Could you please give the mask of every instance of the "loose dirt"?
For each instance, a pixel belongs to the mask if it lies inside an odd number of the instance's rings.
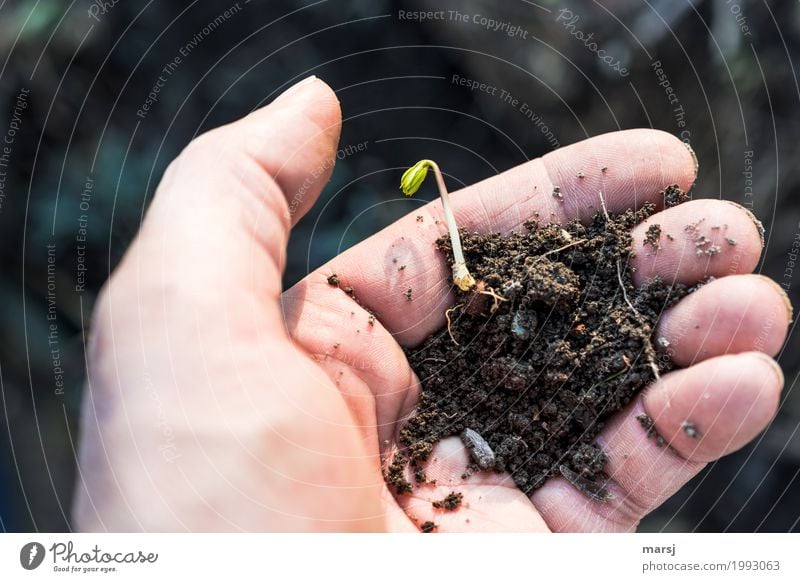
[[[416,483],[425,483],[424,464],[439,439],[460,435],[472,455],[463,479],[479,471],[508,472],[521,490],[528,495],[553,476],[562,475],[589,497],[599,500],[609,499],[603,471],[608,456],[593,442],[607,419],[628,403],[638,391],[673,366],[663,357],[656,357],[653,334],[660,314],[688,292],[682,285],[669,286],[657,278],[636,289],[631,281],[631,228],[654,213],[653,204],[612,217],[599,212],[588,226],[575,221],[563,226],[529,221],[524,232],[505,236],[462,233],[466,262],[479,284],[470,292],[457,292],[456,305],[447,312],[448,326],[406,354],[422,385],[418,409],[399,431],[400,452],[387,469],[386,478],[399,494],[413,490],[404,470],[410,463]],[[671,186],[664,193],[666,205],[672,206],[687,198],[684,193]],[[452,263],[450,239],[442,238],[437,243]],[[659,226],[647,231],[652,245],[658,246]]]

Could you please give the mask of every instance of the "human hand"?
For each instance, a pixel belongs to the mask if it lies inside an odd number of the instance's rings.
[[[342,122],[336,96],[319,80],[297,85],[269,106],[195,140],[168,169],[139,236],[99,299],[92,335],[76,509],[78,528],[119,530],[412,530],[425,520],[434,520],[442,531],[542,531],[629,530],[711,461],[740,448],[765,427],[775,412],[783,378],[772,358],[781,346],[791,314],[785,294],[766,278],[750,275],[761,255],[761,236],[752,216],[739,206],[719,200],[698,200],[665,210],[652,218],[678,239],[654,256],[643,249],[644,227],[634,229],[636,284],[654,276],[691,285],[709,275],[719,277],[666,312],[656,333],[670,341],[675,362],[687,368],[663,376],[661,385],[645,391],[609,422],[597,440],[609,454],[612,500],[603,504],[583,497],[562,478],[552,479],[528,499],[505,474],[482,472],[461,480],[468,458],[458,438],[439,442],[425,473],[437,482],[395,499],[383,482],[380,458],[392,456],[399,423],[415,409],[419,386],[400,346],[413,347],[444,325],[444,312],[452,302],[449,269],[432,242],[446,231],[439,201],[423,207],[331,261],[281,295],[280,283],[288,230],[310,208],[330,174]],[[452,195],[458,225],[470,230],[509,232],[535,213],[587,220],[598,209],[601,187],[610,212],[655,201],[666,184],[688,189],[697,174],[692,154],[676,138],[653,130],[635,130],[596,137],[554,152]],[[705,217],[704,229],[724,223],[735,250],[699,260],[683,226]],[[672,447],[659,449],[634,420],[644,409]],[[456,513],[435,511],[430,504],[453,490],[464,493],[464,504]],[[685,434],[680,423],[690,415],[705,429],[698,441]],[[563,204],[549,196],[555,182],[564,194]],[[333,272],[341,279],[338,289],[327,282]],[[410,303],[403,293],[410,287],[415,291]],[[343,290],[353,287],[358,303]],[[372,323],[367,308],[379,316]]]

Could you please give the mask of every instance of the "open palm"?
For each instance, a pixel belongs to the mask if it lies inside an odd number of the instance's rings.
[[[444,312],[452,303],[449,270],[433,242],[446,231],[439,202],[429,204],[334,259],[285,292],[279,287],[289,229],[314,203],[330,173],[342,120],[336,96],[321,81],[309,80],[286,92],[271,105],[194,141],[168,169],[140,234],[99,300],[94,323],[82,432],[76,520],[83,529],[210,530],[412,530],[430,519],[443,531],[584,531],[629,530],[712,460],[740,448],[765,427],[775,412],[783,379],[772,358],[782,344],[791,309],[777,284],[751,273],[763,247],[758,225],[744,208],[719,200],[697,200],[660,212],[650,220],[675,237],[656,253],[643,245],[647,224],[635,227],[634,280],[638,285],[654,275],[691,285],[709,276],[717,278],[666,312],[656,333],[668,341],[674,361],[684,369],[668,374],[608,422],[598,440],[607,453],[612,501],[592,502],[559,477],[526,498],[507,475],[484,471],[462,480],[468,457],[458,438],[439,442],[425,471],[436,483],[416,487],[411,494],[395,497],[384,484],[381,465],[395,453],[398,428],[416,406],[420,386],[401,349],[418,345],[445,324]],[[680,141],[660,131],[634,130],[601,136],[561,149],[452,195],[458,225],[470,230],[511,232],[536,212],[555,221],[590,218],[598,210],[601,190],[611,213],[658,200],[665,185],[691,186],[697,171],[692,154]],[[702,235],[732,240],[719,255],[699,257],[685,226],[699,220]],[[634,418],[645,410],[671,447],[657,447]],[[430,505],[453,491],[463,492],[463,505],[452,513]],[[688,436],[681,424],[690,417],[702,434],[699,439]],[[553,186],[561,188],[563,203],[552,197]],[[336,273],[338,287],[327,281]]]

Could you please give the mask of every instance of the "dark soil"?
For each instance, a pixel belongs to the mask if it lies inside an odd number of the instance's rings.
[[[650,245],[657,250],[660,246],[661,226],[656,224],[649,226],[647,231],[644,243]]]
[[[631,228],[654,213],[653,205],[612,217],[597,213],[590,225],[573,222],[566,225],[539,225],[535,220],[526,224],[526,232],[506,236],[462,233],[466,262],[478,284],[472,292],[457,292],[456,305],[446,313],[450,325],[407,354],[422,386],[418,410],[399,431],[400,450],[387,471],[387,480],[401,494],[413,488],[403,475],[409,462],[419,483],[423,464],[439,439],[459,435],[470,450],[472,462],[465,470],[464,479],[479,470],[506,471],[526,495],[544,484],[548,478],[560,474],[593,499],[608,499],[603,471],[608,457],[593,441],[608,417],[627,404],[638,391],[672,366],[663,356],[657,359],[652,336],[660,313],[687,293],[686,288],[656,280],[635,289],[630,278]],[[665,192],[665,201],[671,205],[686,197],[672,187]],[[449,238],[437,242],[452,262]]]
[[[636,418],[637,420],[645,430],[647,438],[651,438],[655,437],[657,447],[664,447],[666,443],[665,439],[661,435],[657,433],[653,419],[647,413],[641,413]]]
[[[439,527],[433,522],[431,521],[425,521],[425,522],[421,524],[420,529],[422,533],[430,533],[435,532],[433,531]]]
[[[452,511],[459,507],[461,505],[463,498],[463,493],[451,492],[444,499],[437,501],[432,502],[432,506],[437,509],[442,509]]]

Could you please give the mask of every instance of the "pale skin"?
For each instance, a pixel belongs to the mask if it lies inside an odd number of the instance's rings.
[[[740,448],[766,428],[776,411],[784,377],[771,357],[781,349],[792,310],[777,284],[752,273],[763,248],[757,227],[745,209],[721,200],[699,200],[661,211],[650,220],[675,237],[654,254],[643,243],[647,224],[635,227],[635,284],[655,275],[690,284],[710,275],[718,278],[667,311],[657,333],[669,341],[680,370],[665,375],[610,420],[597,440],[609,454],[612,500],[603,504],[587,498],[559,477],[526,498],[505,475],[484,471],[462,481],[467,455],[457,438],[440,442],[426,471],[438,481],[397,499],[383,483],[380,454],[392,455],[399,422],[414,410],[420,387],[400,348],[415,346],[446,323],[444,313],[453,303],[450,269],[432,243],[445,232],[440,201],[420,208],[315,271],[290,290],[280,289],[288,232],[313,204],[330,175],[342,119],[336,95],[321,81],[312,79],[290,90],[268,106],[193,141],[167,170],[139,235],[100,296],[94,316],[88,357],[89,379],[81,429],[75,524],[80,530],[257,531],[411,531],[430,519],[443,531],[629,531],[710,462]],[[697,174],[691,154],[677,138],[654,130],[633,130],[589,138],[452,194],[454,214],[461,227],[484,232],[517,230],[535,212],[556,221],[590,218],[598,209],[601,188],[610,213],[653,200],[670,183],[689,189]],[[711,235],[713,225],[727,225],[724,235],[737,241],[712,257],[699,258],[683,227],[702,218],[701,233]],[[646,410],[671,448],[658,448],[634,419]],[[453,490],[464,494],[464,506],[449,514],[430,506]],[[332,272],[354,289],[360,304],[326,281]],[[687,418],[700,430],[700,438],[692,438],[680,427]],[[557,184],[564,202],[550,195]],[[367,307],[378,315],[371,326]]]

